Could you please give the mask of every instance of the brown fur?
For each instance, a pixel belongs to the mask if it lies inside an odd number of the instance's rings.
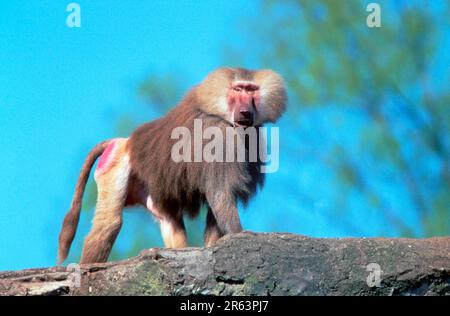
[[[172,146],[179,140],[170,139],[173,129],[182,126],[187,127],[193,136],[194,119],[202,119],[203,129],[209,126],[219,127],[225,133],[225,128],[232,125],[226,97],[234,80],[252,81],[261,88],[261,107],[256,109],[254,125],[259,126],[267,122],[275,122],[285,109],[286,94],[283,82],[280,76],[270,70],[252,71],[237,68],[222,68],[210,74],[203,82],[188,93],[179,105],[162,118],[141,126],[127,139],[123,140],[119,151],[114,158],[118,161],[108,172],[96,179],[99,189],[99,197],[92,230],[85,242],[81,263],[106,261],[112,246],[121,226],[121,211],[124,206],[138,203],[150,208],[152,212],[160,221],[164,242],[167,247],[186,247],[186,237],[183,219],[183,213],[195,218],[203,204],[208,204],[207,226],[205,232],[205,243],[208,247],[225,234],[242,231],[237,209],[237,202],[241,201],[245,204],[249,199],[264,182],[264,173],[260,172],[261,162],[174,162],[171,157]],[[88,158],[83,169],[75,195],[73,205],[64,222],[60,238],[59,260],[64,261],[73,238],[79,215],[79,207],[86,180],[93,162],[105,148],[103,142]],[[113,186],[118,175],[122,176],[126,168],[126,182],[118,188]],[[152,199],[150,207],[146,199],[149,195]]]

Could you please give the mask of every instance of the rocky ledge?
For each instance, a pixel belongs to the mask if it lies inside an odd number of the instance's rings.
[[[450,237],[420,239],[358,238],[326,239],[279,233],[259,234],[246,232],[222,238],[213,248],[189,248],[176,250],[155,248],[143,251],[139,256],[122,261],[86,265],[0,272],[0,295],[450,295]]]

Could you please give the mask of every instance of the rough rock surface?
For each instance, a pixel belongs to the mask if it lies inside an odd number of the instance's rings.
[[[408,239],[367,238],[321,239],[289,234],[256,234],[246,232],[223,238],[214,248],[190,248],[179,250],[171,250],[155,248],[143,251],[139,256],[124,261],[101,264],[84,265],[77,269],[61,267],[4,272],[0,272],[0,295],[228,295],[450,295],[450,238]]]

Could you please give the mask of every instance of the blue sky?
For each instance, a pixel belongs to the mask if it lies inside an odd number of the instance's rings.
[[[81,7],[82,27],[78,29],[66,27],[66,6],[70,1],[50,0],[46,1],[0,1],[0,154],[2,158],[0,166],[0,269],[11,269],[49,265],[53,265],[59,226],[71,199],[74,182],[87,150],[100,140],[113,136],[115,119],[122,113],[140,109],[136,91],[137,85],[152,71],[182,69],[187,82],[195,83],[209,71],[220,65],[220,48],[225,41],[234,42],[236,37],[231,27],[236,19],[254,10],[254,1],[178,1],[176,6],[172,1],[78,1]]]
[[[0,0],[0,240],[0,270],[55,265],[57,238],[62,220],[70,204],[76,179],[88,151],[99,141],[120,135],[115,134],[117,119],[130,113],[140,121],[154,119],[136,92],[139,84],[151,74],[180,71],[181,81],[191,87],[216,67],[223,66],[223,47],[230,44],[248,57],[256,47],[248,47],[236,22],[258,17],[260,1],[136,1],[77,1],[81,6],[82,28],[66,27],[66,6],[71,1],[47,0],[21,2]],[[292,127],[286,117],[280,121],[280,171],[268,176],[266,188],[250,204],[247,211],[241,213],[244,229],[258,231],[284,231],[323,237],[339,237],[353,235],[374,236],[383,231],[389,236],[394,233],[384,230],[385,224],[381,216],[369,208],[360,213],[364,201],[353,196],[349,213],[332,218],[325,216],[331,199],[326,198],[337,186],[330,170],[304,152],[302,164],[289,153],[291,144],[305,144],[299,151],[319,145],[325,147],[337,142],[350,144],[368,120],[357,110],[349,114],[332,108],[319,112],[309,109],[303,110],[298,127]],[[389,178],[382,188],[395,207],[406,210],[402,216],[414,227],[418,221],[400,189]],[[128,213],[116,247],[129,247],[131,237],[143,218]],[[75,244],[79,245],[88,229],[90,218],[83,213]],[[344,229],[340,222],[345,220],[365,229],[361,230]],[[315,193],[306,203],[299,194],[303,188]],[[149,218],[148,223],[154,236],[156,224]],[[243,67],[255,67],[251,62]]]

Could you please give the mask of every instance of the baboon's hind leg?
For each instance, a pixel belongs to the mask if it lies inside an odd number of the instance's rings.
[[[174,217],[166,217],[160,221],[160,227],[163,240],[166,248],[183,248],[187,247],[187,240],[185,228],[184,223],[182,217],[178,218]]]
[[[111,153],[109,159],[113,159],[106,171],[100,172],[96,171],[96,179],[98,191],[98,196],[92,229],[85,240],[80,263],[85,263],[106,262],[122,225],[122,211],[126,202],[129,176],[129,166],[128,157],[120,149],[119,144],[115,145],[119,147]]]
[[[146,205],[147,209],[158,219],[160,226],[161,234],[166,248],[183,248],[187,247],[187,239],[185,227],[181,211],[175,212],[171,212],[167,210],[163,210],[153,204],[150,194],[147,198]]]

